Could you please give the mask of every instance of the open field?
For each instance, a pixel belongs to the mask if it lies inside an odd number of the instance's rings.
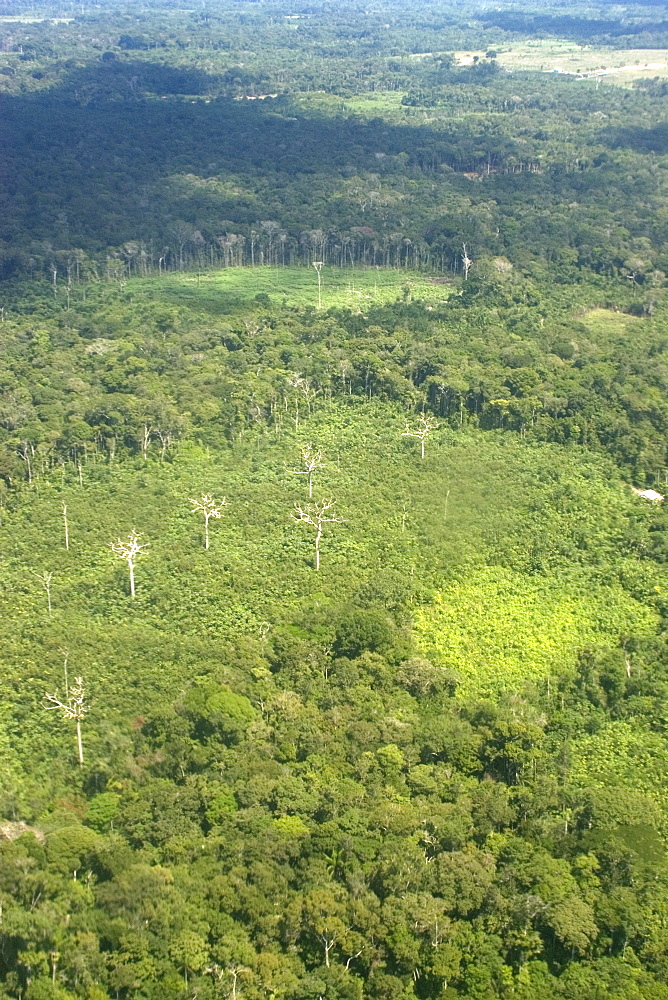
[[[518,43],[509,50],[498,50],[497,61],[506,70],[578,73],[606,76],[618,83],[623,83],[638,78],[668,75],[668,52],[664,49],[618,49],[590,46],[581,46],[573,42],[557,39],[543,39]],[[485,51],[459,51],[454,54],[459,65],[470,65],[476,57],[485,58]]]
[[[170,274],[159,278],[140,279],[127,284],[133,291],[156,292],[166,301],[179,302],[211,311],[229,312],[248,305],[259,295],[267,295],[274,304],[318,308],[318,283],[315,269],[303,267],[268,267],[230,268],[212,272]],[[450,292],[448,287],[422,273],[400,270],[354,270],[324,266],[321,275],[321,309],[346,308],[363,311],[366,306],[393,302],[400,298],[424,299],[435,302],[443,301]]]
[[[23,15],[0,15],[0,24],[7,23],[24,23],[28,24],[37,23],[42,23],[46,21],[53,23],[70,23],[74,20],[73,18],[59,17],[48,18],[35,16]]]

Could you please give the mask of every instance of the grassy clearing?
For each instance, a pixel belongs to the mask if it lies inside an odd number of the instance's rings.
[[[55,24],[60,23],[70,23],[74,20],[73,18],[57,17],[50,18],[24,15],[0,15],[0,23],[41,23],[48,21]]]
[[[630,343],[645,347],[657,339],[657,324],[650,318],[638,318],[626,313],[602,308],[596,308],[587,311],[583,316],[577,318],[586,328],[594,342],[601,348],[612,350],[618,345],[626,345]]]
[[[600,334],[613,336],[626,334],[634,326],[641,326],[637,319],[628,314],[604,308],[596,308],[587,311],[581,320],[593,334]]]
[[[606,79],[614,83],[623,83],[636,78],[668,75],[668,51],[664,49],[619,49],[581,45],[561,39],[539,39],[519,43],[507,50],[498,50],[497,62],[507,70],[552,72],[560,70],[567,73],[607,73]],[[456,61],[461,65],[470,65],[475,57],[484,58],[486,52],[481,51],[460,51],[455,53]]]
[[[344,98],[322,92],[301,94],[294,98],[295,104],[305,111],[317,111],[332,114],[339,112],[359,114],[363,116],[373,117],[386,113],[396,113],[406,110],[402,105],[403,92],[397,91],[384,91],[380,90]]]
[[[129,283],[128,288],[139,293],[151,292],[165,302],[178,302],[198,310],[210,312],[233,312],[237,308],[247,308],[258,295],[267,295],[274,304],[318,308],[318,281],[315,269],[302,267],[258,267],[254,268],[231,268],[212,272],[172,274],[158,278],[143,279]],[[369,306],[393,302],[404,297],[439,302],[447,298],[450,290],[421,273],[395,270],[361,270],[343,269],[326,266],[322,269],[321,280],[322,309],[345,308],[362,311]]]

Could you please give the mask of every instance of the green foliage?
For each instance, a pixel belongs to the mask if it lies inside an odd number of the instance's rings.
[[[120,797],[118,794],[111,792],[104,792],[91,799],[86,810],[86,822],[96,830],[101,833],[107,831],[111,826],[118,812]]]
[[[354,658],[366,651],[372,652],[389,653],[392,648],[394,637],[391,619],[381,611],[374,609],[353,611],[337,623],[336,629],[335,650],[338,655]]]

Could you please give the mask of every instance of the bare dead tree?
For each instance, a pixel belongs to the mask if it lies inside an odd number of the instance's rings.
[[[69,697],[69,678],[68,671],[69,649],[66,647],[60,647],[59,650],[64,659],[63,666],[65,690],[65,696],[67,700]]]
[[[64,528],[64,533],[65,547],[69,552],[69,529],[67,513],[67,505],[63,500],[61,503],[62,509]]]
[[[164,462],[165,456],[169,448],[171,448],[175,440],[175,432],[173,428],[167,426],[166,428],[156,427],[155,433],[160,442],[160,463]]]
[[[318,935],[318,937],[323,947],[325,964],[328,969],[331,965],[330,953],[336,944],[338,939],[337,934],[329,934],[325,932]]]
[[[408,505],[405,500],[402,507],[401,531],[405,534],[406,528],[406,524],[408,516]]]
[[[135,598],[135,587],[134,572],[138,557],[143,555],[149,543],[140,543],[141,534],[137,532],[133,529],[125,540],[120,538],[115,542],[108,543],[113,552],[127,563],[129,572],[130,586],[131,597]]]
[[[143,460],[147,460],[148,450],[150,443],[153,428],[149,423],[145,421],[142,426],[138,438],[141,450]]]
[[[47,606],[50,614],[52,610],[51,595],[51,583],[53,575],[53,572],[44,571],[40,573],[36,571],[33,575],[39,580],[46,593],[47,599]]]
[[[407,424],[402,436],[407,436],[417,438],[421,444],[421,458],[424,459],[425,455],[425,442],[430,433],[436,428],[437,424],[431,417],[421,414],[419,418],[419,427],[412,429]]]
[[[307,525],[315,530],[315,569],[320,570],[320,544],[323,533],[324,523],[340,523],[344,520],[335,514],[328,514],[337,502],[332,499],[325,499],[303,506],[295,503],[295,512],[291,515],[294,520]]]
[[[209,520],[212,518],[217,519],[221,518],[223,508],[229,505],[227,500],[224,496],[221,501],[216,501],[211,494],[202,494],[199,500],[191,498],[189,502],[193,505],[192,512],[202,514],[204,518],[205,528],[205,549],[209,550]]]
[[[345,966],[346,970],[349,970],[351,962],[360,957],[365,949],[363,947],[358,951],[347,959]]]
[[[34,447],[29,441],[25,440],[20,443],[18,450],[19,457],[25,462],[26,466],[28,484],[32,484],[33,480],[32,471],[32,458],[34,457],[35,451]]]
[[[77,744],[79,764],[83,765],[84,761],[81,728],[81,722],[86,713],[84,683],[82,677],[76,677],[69,696],[66,695],[66,700],[62,701],[55,695],[45,694],[46,700],[52,704],[47,705],[47,710],[57,709],[62,711],[65,718],[75,721],[76,725]]]
[[[321,275],[322,269],[324,265],[324,261],[316,261],[312,263],[312,265],[316,271],[317,275],[318,285],[318,309],[320,310],[322,307],[321,284]]]
[[[311,386],[308,380],[299,373],[293,373],[290,377],[290,384],[296,392],[295,407],[296,407],[295,416],[295,429],[297,430],[299,426],[299,395],[303,395],[309,415],[311,411],[311,405],[316,395],[316,391]]]
[[[342,358],[339,363],[339,377],[341,378],[343,391],[346,392],[346,377],[348,380],[348,394],[352,395],[352,375],[354,370],[351,364],[347,358]]]
[[[245,966],[235,964],[227,967],[222,966],[217,963],[213,963],[212,965],[204,969],[204,973],[210,975],[215,983],[220,987],[224,981],[225,977],[229,976],[231,980],[231,987],[226,994],[230,1000],[238,1000],[242,993],[238,986],[238,980],[240,975],[248,974],[251,970]]]
[[[473,262],[471,258],[468,255],[467,244],[463,242],[462,247],[462,264],[464,272],[464,280],[468,280],[468,274]]]
[[[322,453],[313,449],[312,444],[308,444],[301,449],[302,469],[294,469],[290,470],[293,474],[306,476],[309,490],[309,499],[311,499],[313,494],[313,477],[315,473],[322,465]]]

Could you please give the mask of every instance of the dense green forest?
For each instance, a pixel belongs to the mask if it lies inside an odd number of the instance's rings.
[[[668,511],[641,492],[668,493],[668,4],[563,3],[450,4],[208,1],[189,11],[175,5],[1,0],[0,22],[0,1000],[668,1000]]]

